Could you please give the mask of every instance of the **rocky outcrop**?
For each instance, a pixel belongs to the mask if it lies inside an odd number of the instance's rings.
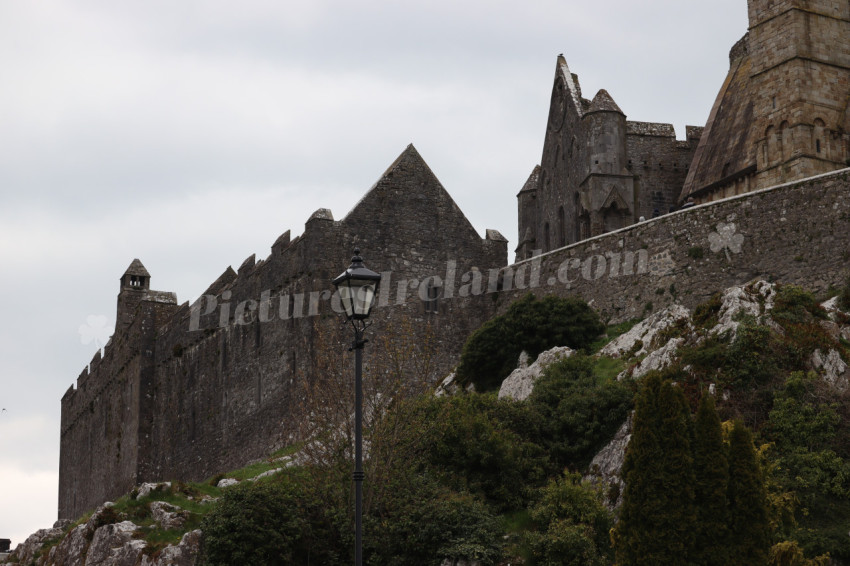
[[[530,396],[535,382],[549,366],[558,361],[572,356],[574,352],[570,347],[556,347],[541,353],[533,363],[527,366],[528,356],[524,351],[520,356],[519,365],[502,383],[497,398],[512,398],[516,400],[525,400]]]
[[[35,559],[45,542],[51,541],[63,536],[64,530],[55,524],[54,527],[49,529],[40,529],[30,536],[16,548],[9,558],[8,564],[29,564]]]
[[[653,350],[633,368],[625,370],[618,375],[618,380],[629,378],[636,379],[642,377],[647,373],[651,371],[665,369],[674,363],[677,359],[676,355],[680,346],[686,342],[684,338],[676,337],[678,338],[672,338],[660,348]]]
[[[811,363],[814,369],[821,371],[824,381],[839,392],[846,393],[850,388],[850,371],[848,367],[837,350],[832,349],[825,355],[818,349],[812,354]]]
[[[129,520],[106,525],[99,528],[95,531],[85,559],[85,566],[135,566],[146,544],[143,540],[134,539],[133,535],[140,527]]]
[[[595,484],[600,484],[608,488],[609,497],[606,498],[606,505],[613,509],[619,505],[622,499],[624,484],[620,474],[625,456],[626,448],[631,438],[632,426],[632,416],[630,415],[609,443],[597,453],[588,467],[588,471],[583,479]]]
[[[67,521],[37,532],[20,545],[10,557],[9,566],[195,566],[200,551],[201,531],[197,530],[185,534],[177,546],[169,546],[151,555],[146,554],[147,543],[139,537],[142,527],[117,515],[113,509],[113,503],[105,503],[92,514],[87,521],[65,532],[70,525]],[[163,529],[179,529],[185,524],[188,513],[177,506],[161,501],[151,502],[151,514]],[[62,539],[45,553],[43,549],[45,543],[54,543],[58,538]]]
[[[143,556],[139,566],[195,566],[200,550],[202,534],[200,530],[195,530],[184,534],[179,544],[175,546],[170,545],[152,556]]]
[[[175,505],[162,501],[156,501],[151,503],[150,507],[152,516],[157,523],[164,529],[182,529],[188,517],[188,513],[179,507]]]
[[[748,285],[730,287],[724,292],[721,299],[721,305],[718,317],[718,322],[709,333],[721,335],[728,333],[731,339],[735,338],[740,318],[747,315],[757,318],[773,309],[776,292],[775,284],[760,280]]]
[[[674,304],[652,315],[613,340],[600,350],[600,355],[618,358],[625,355],[636,356],[647,355],[652,349],[665,345],[656,343],[663,336],[662,332],[677,325],[682,325],[692,329],[690,321],[690,310],[680,305]]]

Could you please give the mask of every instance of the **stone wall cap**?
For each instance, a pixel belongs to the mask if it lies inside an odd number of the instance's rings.
[[[331,210],[327,208],[319,208],[309,217],[308,222],[315,220],[322,220],[333,221],[334,219],[333,215]]]
[[[498,230],[492,229],[486,229],[485,234],[486,232],[486,240],[497,241],[502,241],[506,242],[508,241]]]

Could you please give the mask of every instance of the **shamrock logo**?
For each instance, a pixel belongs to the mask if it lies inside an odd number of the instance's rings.
[[[86,319],[86,324],[80,325],[78,330],[82,344],[87,345],[94,342],[98,349],[103,349],[112,333],[112,328],[108,327],[107,322],[107,317],[102,315],[89,315]]]
[[[731,261],[730,250],[734,253],[741,253],[741,247],[744,240],[744,236],[736,232],[736,225],[731,222],[727,224],[721,223],[717,224],[717,231],[709,234],[710,248],[712,252],[716,253],[722,250],[724,251],[728,261]]]

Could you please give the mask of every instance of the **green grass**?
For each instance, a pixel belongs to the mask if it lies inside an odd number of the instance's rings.
[[[619,374],[626,368],[626,361],[622,358],[613,358],[601,356],[595,360],[593,370],[599,381],[599,383],[616,379]]]
[[[617,324],[608,326],[603,334],[589,346],[589,350],[591,353],[595,353],[599,351],[613,339],[627,332],[638,323],[641,319],[633,319]]]

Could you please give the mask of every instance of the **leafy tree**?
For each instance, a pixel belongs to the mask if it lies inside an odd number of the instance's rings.
[[[716,411],[714,399],[710,394],[703,394],[695,420],[693,451],[694,458],[693,463],[695,479],[695,501],[697,516],[696,538],[693,559],[694,563],[705,566],[726,566],[726,556],[728,537],[727,486],[729,479],[728,463],[723,438],[720,420]]]
[[[472,382],[479,391],[496,389],[515,367],[520,353],[525,350],[532,359],[547,349],[557,346],[568,346],[575,349],[587,348],[605,328],[598,316],[583,300],[574,297],[564,298],[549,296],[539,299],[530,293],[511,305],[505,314],[489,320],[471,335],[464,346],[457,372],[458,381],[465,384]]]
[[[734,421],[729,440],[729,474],[728,495],[730,514],[729,564],[737,566],[765,566],[768,562],[768,552],[771,546],[771,534],[769,526],[767,503],[764,482],[757,459],[751,432],[739,421]]]
[[[617,566],[661,566],[687,563],[693,547],[696,516],[694,505],[694,477],[691,444],[692,432],[690,414],[682,391],[657,371],[646,375],[636,400],[632,437],[628,446],[622,472],[626,484],[620,520],[613,533]]]
[[[541,441],[557,468],[571,467],[576,470],[584,468],[604,443],[610,439],[626,419],[631,409],[633,394],[628,386],[615,380],[600,381],[594,374],[591,359],[580,353],[549,366],[538,380],[528,401],[532,410],[539,414]]]
[[[610,563],[611,551],[608,533],[612,525],[611,513],[602,504],[599,492],[582,483],[580,474],[568,474],[550,481],[542,491],[542,498],[531,510],[531,518],[537,529],[525,533],[525,542],[531,554],[530,563],[535,566],[606,566]]]

